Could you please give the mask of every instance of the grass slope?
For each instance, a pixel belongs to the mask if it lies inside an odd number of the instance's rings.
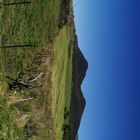
[[[70,110],[71,91],[72,77],[72,50],[69,45],[69,37],[67,34],[68,30],[67,27],[64,27],[60,32],[60,34],[56,40],[55,43],[54,52],[54,63],[52,80],[53,90],[53,99],[54,117],[55,122],[56,140],[66,139],[66,137],[63,138],[63,133],[67,133],[67,137],[69,137],[69,136],[68,132],[64,132],[64,128],[68,125],[69,125],[69,118],[66,116],[65,118],[65,114],[69,112]],[[69,128],[70,127],[66,128],[69,129]]]
[[[59,29],[60,10],[62,5],[61,0],[32,0],[31,4],[11,6],[3,6],[0,10],[0,37],[1,39],[0,46],[26,44],[30,44],[36,47],[31,48],[14,48],[0,49],[0,139],[3,140],[70,140],[69,118],[72,78],[72,45],[73,29],[68,24]],[[42,86],[35,87],[30,89],[25,87],[10,89],[9,85],[12,81],[4,76],[8,76],[14,79],[18,79],[23,82],[27,82],[32,76],[42,74],[37,80],[33,81],[33,84],[37,85],[42,84]],[[4,0],[5,3],[14,2],[11,0]],[[15,0],[17,3],[19,0]]]
[[[20,5],[14,6],[4,6],[1,11],[2,11],[1,20],[0,24],[1,24],[0,28],[1,28],[0,32],[2,36],[1,37],[1,45],[8,45],[31,44],[37,46],[33,49],[24,49],[26,48],[20,49],[9,49],[1,49],[1,52],[2,58],[0,59],[2,64],[4,63],[4,65],[2,65],[1,69],[4,68],[4,72],[9,73],[9,71],[12,75],[16,76],[18,71],[19,72],[29,64],[37,53],[47,42],[48,41],[53,38],[55,34],[59,31],[58,26],[59,15],[60,7],[60,0],[32,0],[31,4]],[[12,0],[4,0],[3,3],[13,2],[12,1]],[[8,56],[11,59],[7,59]],[[29,57],[32,58],[32,59],[29,59]],[[17,1],[19,0],[14,0]]]

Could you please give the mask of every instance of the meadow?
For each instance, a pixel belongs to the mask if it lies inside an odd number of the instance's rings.
[[[61,8],[62,4],[62,0],[32,0],[31,3],[26,4],[10,5],[5,6],[1,4],[0,11],[0,75],[0,139],[3,140],[70,140],[70,118],[69,118],[71,98],[72,76],[72,65],[73,43],[73,38],[74,34],[72,26],[68,23],[60,26],[62,17],[62,13]],[[14,0],[3,0],[2,3],[12,3]],[[20,2],[19,0],[15,0],[14,2]],[[26,48],[21,46],[26,45]],[[10,46],[12,47],[5,47]]]

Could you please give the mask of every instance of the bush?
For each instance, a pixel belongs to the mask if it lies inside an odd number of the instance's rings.
[[[33,136],[38,134],[38,124],[34,121],[36,120],[33,120],[32,116],[27,122],[25,126],[24,127],[24,135],[25,139],[31,138]]]
[[[63,127],[63,140],[69,140],[70,138],[70,125],[66,124],[64,124]]]
[[[19,111],[26,112],[31,112],[31,110],[32,110],[30,105],[28,104],[30,103],[22,102],[18,102],[14,104],[14,108],[15,106]]]

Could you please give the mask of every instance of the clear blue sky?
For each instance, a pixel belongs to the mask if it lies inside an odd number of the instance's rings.
[[[84,114],[79,132],[79,140],[140,140],[140,4],[139,0],[74,0],[75,16],[76,27],[79,40],[79,46],[83,52],[89,63],[89,67],[85,81],[83,82],[82,89],[87,102],[86,108]]]

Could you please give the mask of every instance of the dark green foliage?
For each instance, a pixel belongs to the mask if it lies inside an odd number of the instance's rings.
[[[64,118],[65,120],[69,118],[70,114],[70,111],[67,111],[67,108],[65,106],[64,113]]]
[[[64,131],[63,136],[63,140],[69,140],[70,138],[70,125],[67,125],[67,124],[63,126],[63,133]]]
[[[60,19],[59,24],[59,28],[62,28],[65,24],[66,26],[66,24],[68,21],[68,16],[70,13],[70,7],[71,1],[69,0],[61,0],[61,4],[60,8],[61,6]]]
[[[18,102],[13,105],[20,111],[25,112],[30,112],[32,110],[30,105],[28,104],[30,103],[25,102],[21,101],[23,102]]]
[[[27,140],[33,136],[38,134],[38,125],[33,118],[30,118],[27,122],[25,126],[24,127],[24,131],[23,129],[24,133],[25,140]]]

